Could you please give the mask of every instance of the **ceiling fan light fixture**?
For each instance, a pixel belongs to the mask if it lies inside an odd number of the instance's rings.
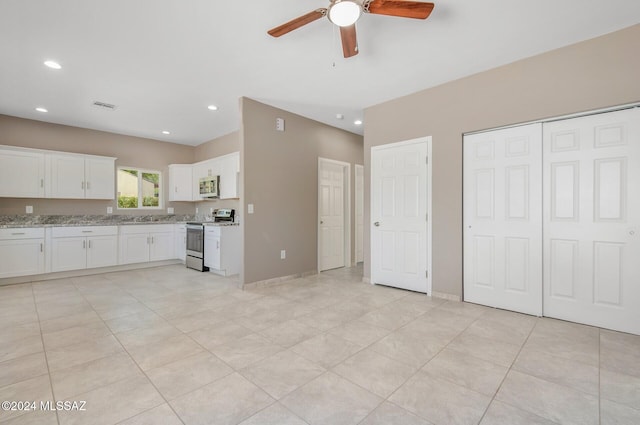
[[[329,7],[328,14],[329,20],[336,25],[342,27],[346,27],[354,24],[359,18],[361,16],[362,10],[361,6],[356,2],[349,0],[337,0]]]

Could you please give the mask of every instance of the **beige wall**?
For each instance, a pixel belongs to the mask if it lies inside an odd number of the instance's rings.
[[[462,133],[640,101],[640,24],[630,28],[523,60],[366,109],[365,114],[365,229],[370,221],[369,201],[370,155],[373,146],[431,135],[433,140],[433,291],[461,296],[462,290]],[[370,275],[370,248],[369,233],[365,230],[365,277]]]
[[[175,202],[167,202],[168,168],[169,163],[192,163],[194,147],[142,138],[18,118],[0,114],[0,145],[7,145],[50,150],[117,157],[116,166],[127,166],[150,169],[161,171],[163,176],[165,208],[161,210],[117,210],[117,201],[37,199],[0,198],[0,215],[24,214],[26,205],[33,205],[35,215],[57,214],[106,214],[106,208],[111,205],[115,214],[132,214],[136,215],[155,214],[165,214],[167,205],[174,207],[176,214],[194,214],[194,203]]]
[[[242,97],[241,101],[242,121],[240,133],[241,143],[241,180],[242,188],[241,203],[245,212],[249,203],[254,204],[255,214],[244,214],[244,269],[242,278],[247,283],[316,270],[317,266],[318,156],[351,163],[352,224],[351,228],[352,252],[355,248],[354,199],[354,164],[363,164],[363,137]],[[285,132],[275,131],[275,122],[277,117],[285,119]],[[280,261],[280,252],[284,248],[287,252],[287,258]]]

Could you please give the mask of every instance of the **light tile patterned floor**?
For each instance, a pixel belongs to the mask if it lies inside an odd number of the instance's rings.
[[[409,292],[361,283],[360,268],[343,269],[250,291],[238,291],[236,281],[173,266],[11,286],[0,289],[0,401],[86,401],[86,411],[0,411],[0,424],[143,424],[344,425],[601,424],[640,424],[640,337],[549,319],[542,319],[465,303],[449,302]]]

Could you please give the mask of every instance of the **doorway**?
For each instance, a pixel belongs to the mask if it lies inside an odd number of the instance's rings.
[[[318,272],[344,267],[351,264],[351,207],[350,182],[351,167],[349,163],[323,158],[318,158]]]

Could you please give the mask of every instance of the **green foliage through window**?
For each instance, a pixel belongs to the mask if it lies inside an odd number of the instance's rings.
[[[120,168],[118,171],[118,208],[159,208],[161,205],[160,199],[161,189],[161,176],[159,172],[150,171],[127,168]]]

